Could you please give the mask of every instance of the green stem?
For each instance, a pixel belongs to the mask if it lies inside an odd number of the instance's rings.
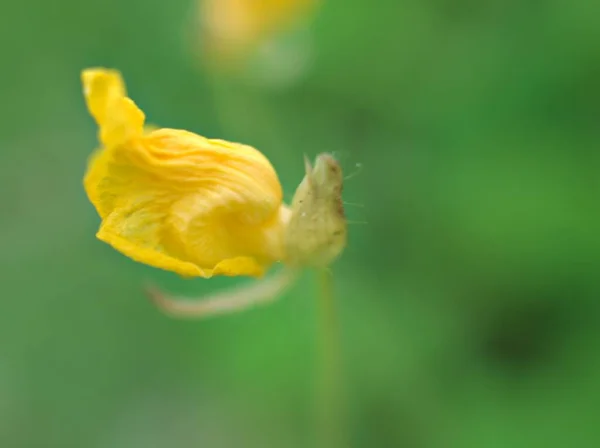
[[[339,333],[333,287],[333,276],[329,271],[323,270],[318,273],[319,279],[320,293],[318,299],[319,322],[318,335],[319,350],[318,415],[318,448],[339,448],[344,447],[344,435],[342,417],[341,357],[339,339]]]

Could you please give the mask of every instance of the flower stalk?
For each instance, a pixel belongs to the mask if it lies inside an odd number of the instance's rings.
[[[327,270],[320,270],[318,273],[319,293],[317,297],[318,329],[318,361],[317,390],[318,394],[317,401],[318,406],[317,413],[318,420],[317,431],[317,447],[322,448],[344,448],[343,408],[342,365],[339,327],[335,299],[332,273]]]

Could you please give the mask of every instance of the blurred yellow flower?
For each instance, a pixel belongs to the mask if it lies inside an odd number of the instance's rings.
[[[272,37],[285,30],[310,14],[315,8],[320,0],[199,0],[199,14],[203,45],[210,57],[226,63],[234,62],[247,55],[261,43],[267,41]]]
[[[284,258],[284,233],[291,212],[282,202],[282,190],[276,173],[267,159],[257,150],[249,146],[220,140],[208,139],[187,131],[166,128],[150,130],[144,127],[145,115],[126,94],[124,83],[118,71],[92,67],[81,72],[87,106],[98,125],[101,148],[91,157],[84,182],[87,195],[103,220],[96,236],[134,260],[186,276],[240,275],[261,276],[270,265]]]

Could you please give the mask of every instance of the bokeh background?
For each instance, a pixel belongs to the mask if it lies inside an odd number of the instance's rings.
[[[236,315],[199,322],[170,320],[148,304],[139,286],[149,279],[173,291],[200,294],[241,283],[244,279],[187,280],[134,263],[93,237],[100,221],[81,188],[87,158],[96,145],[96,129],[83,104],[79,74],[88,65],[121,69],[131,94],[153,123],[254,145],[266,154],[278,171],[288,200],[303,175],[302,155],[333,151],[348,174],[361,171],[347,181],[345,193],[351,223],[349,247],[334,268],[343,355],[347,446],[422,448],[516,448],[600,446],[600,275],[600,6],[588,0],[404,0],[400,1],[324,0],[318,3],[296,0],[117,1],[33,0],[1,3],[0,142],[0,447],[10,448],[310,447],[314,446],[315,378],[318,347],[315,279],[308,275],[276,304]]]

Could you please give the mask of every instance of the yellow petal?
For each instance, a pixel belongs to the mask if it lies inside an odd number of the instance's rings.
[[[130,138],[142,136],[145,116],[132,100],[126,97],[125,85],[118,71],[95,68],[83,70],[82,75],[82,81],[84,88],[84,94],[89,111],[96,121],[100,129],[100,141],[107,147],[118,144]]]
[[[107,132],[110,137],[103,140],[104,147],[92,156],[84,182],[88,196],[103,220],[97,236],[134,260],[186,276],[237,275],[259,276],[271,264],[283,258],[283,231],[289,217],[289,210],[282,203],[282,192],[276,173],[266,158],[257,150],[249,146],[217,140],[211,140],[183,130],[159,129],[143,134],[143,121],[122,120],[119,133]],[[114,120],[102,111],[124,102],[118,100],[115,90],[103,88],[107,84],[92,84],[87,96],[90,110],[102,127]],[[107,99],[93,89],[95,85],[100,85],[111,98]]]

